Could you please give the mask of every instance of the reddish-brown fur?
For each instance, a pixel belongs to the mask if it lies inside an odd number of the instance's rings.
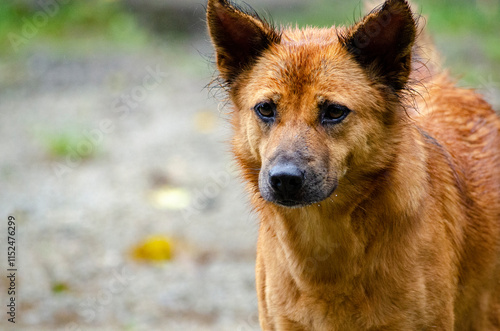
[[[256,17],[242,12],[224,0],[209,0],[207,14],[209,28],[217,53],[217,64],[234,106],[232,121],[234,128],[233,149],[260,219],[256,272],[260,322],[263,330],[500,330],[500,120],[490,106],[474,91],[459,88],[439,69],[420,65],[430,51],[416,36],[415,21],[405,0],[391,0],[351,28],[276,30]],[[274,168],[284,164],[299,167],[305,183],[292,202],[278,195],[268,179]],[[343,105],[351,110],[342,122],[332,125],[320,120],[325,101]],[[263,102],[276,106],[272,121],[265,123],[257,116],[256,105]]]

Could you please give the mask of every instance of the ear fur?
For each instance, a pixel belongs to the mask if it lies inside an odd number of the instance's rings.
[[[209,0],[207,8],[207,19],[208,27],[211,38],[216,50],[216,60],[219,71],[223,79],[230,83],[242,72],[250,66],[257,59],[259,55],[273,43],[279,43],[281,36],[268,24],[260,19],[255,15],[248,14],[240,10],[226,0]]]
[[[391,87],[396,91],[402,90],[407,83],[411,68],[412,47],[416,37],[416,23],[408,2],[404,0],[387,0],[380,9],[369,14],[360,22],[354,26],[344,35],[339,37],[342,44],[367,71],[371,77]]]

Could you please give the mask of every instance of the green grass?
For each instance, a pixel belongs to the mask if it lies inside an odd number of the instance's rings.
[[[436,33],[443,33],[457,35],[471,32],[476,34],[493,35],[500,37],[498,33],[500,26],[500,6],[498,1],[494,0],[438,0],[419,0],[419,6],[423,14],[429,16],[428,27]]]
[[[66,292],[67,292],[70,290],[69,285],[63,282],[57,282],[52,284],[52,291],[54,294],[58,294]]]
[[[66,4],[59,4],[49,10],[32,7],[21,1],[0,1],[0,54],[6,55],[17,53],[37,44],[58,44],[66,42],[74,43],[83,42],[89,38],[119,44],[143,44],[147,37],[143,30],[138,27],[134,17],[123,9],[119,1],[105,0],[89,0],[85,1],[71,1]]]
[[[419,3],[422,13],[427,16],[427,27],[435,37],[438,47],[447,60],[447,64],[456,73],[463,77],[466,82],[477,83],[478,77],[493,76],[494,80],[500,80],[500,2],[496,0],[477,0],[473,1],[467,0],[421,0]],[[453,45],[447,44],[447,41],[452,41]],[[443,45],[439,44],[442,39]]]
[[[90,159],[96,155],[99,149],[99,146],[93,143],[88,139],[75,131],[66,130],[64,131],[53,133],[47,133],[42,136],[40,140],[47,153],[50,157],[64,159],[62,158],[70,157],[81,160]]]

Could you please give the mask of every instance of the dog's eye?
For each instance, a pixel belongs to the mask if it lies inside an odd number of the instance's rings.
[[[272,121],[274,120],[276,108],[275,104],[271,102],[261,102],[254,107],[254,109],[257,113],[259,117],[263,120],[267,122]]]
[[[334,103],[325,103],[322,107],[321,121],[323,125],[330,124],[335,124],[339,123],[346,118],[350,111],[350,109],[342,105]]]

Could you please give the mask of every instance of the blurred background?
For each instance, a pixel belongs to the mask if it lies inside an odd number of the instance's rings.
[[[227,142],[230,132],[223,95],[219,89],[207,87],[214,76],[213,56],[204,21],[205,3],[195,0],[9,0],[0,2],[0,254],[0,284],[0,330],[259,330],[254,285],[254,254],[258,222],[248,206],[242,183],[238,180]],[[416,0],[449,69],[462,86],[476,88],[500,110],[500,0]],[[255,10],[276,23],[327,26],[353,23],[364,11],[361,1],[311,0],[245,0]],[[8,289],[11,285],[7,273],[8,216],[14,216],[16,227],[16,324],[7,321]]]

